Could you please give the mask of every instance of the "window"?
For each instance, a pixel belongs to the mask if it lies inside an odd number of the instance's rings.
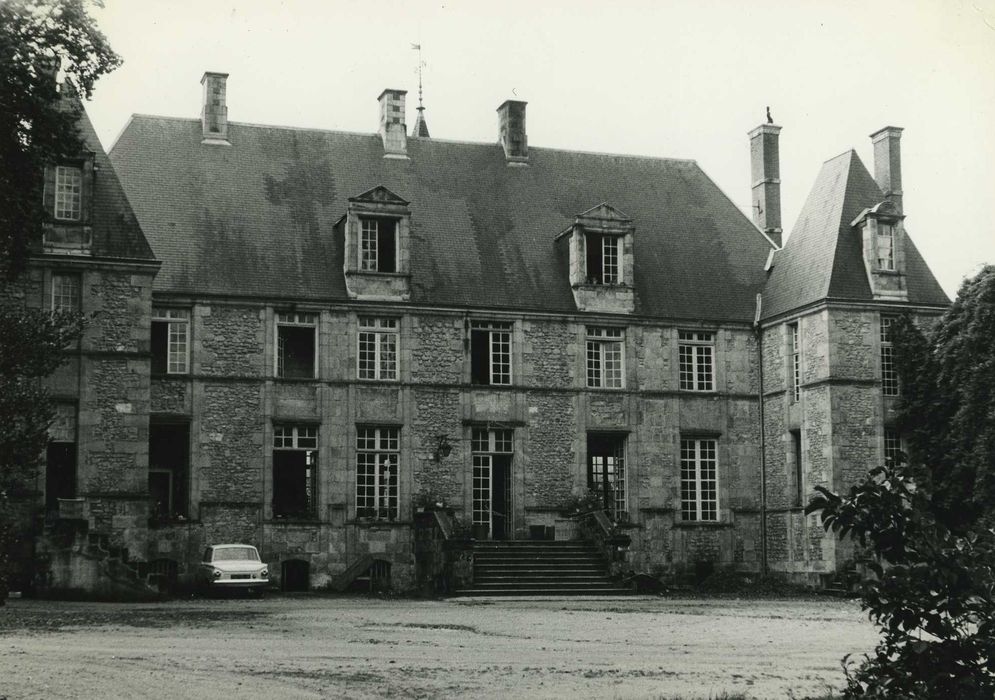
[[[694,391],[714,391],[714,333],[697,331],[679,331],[679,361],[680,389]]]
[[[357,432],[357,517],[391,520],[398,518],[398,501],[399,427],[358,427]]]
[[[59,402],[54,405],[55,415],[48,427],[49,442],[46,451],[45,501],[47,512],[59,512],[59,499],[71,499],[76,497],[77,445],[77,407],[75,403]]]
[[[893,354],[893,347],[891,339],[891,327],[895,320],[895,317],[882,316],[880,320],[881,329],[880,333],[881,351],[882,394],[886,396],[899,396],[899,386],[897,372],[894,365]]]
[[[681,503],[682,517],[684,521],[718,521],[717,456],[716,439],[681,439]]]
[[[894,225],[878,221],[877,224],[877,239],[878,269],[890,271],[895,270],[895,255],[894,257],[895,246]]]
[[[364,271],[389,272],[396,272],[396,237],[397,223],[396,219],[380,218],[360,218],[361,224],[360,269]]]
[[[482,536],[501,539],[509,537],[511,485],[511,464],[513,448],[513,431],[509,429],[496,429],[474,428],[471,435],[472,458],[472,523]]]
[[[187,513],[189,470],[189,424],[163,424],[151,423],[149,427],[149,491],[151,499],[151,516],[154,521],[167,521],[185,518]]]
[[[587,327],[587,386],[593,388],[624,388],[624,339],[623,330],[618,328]]]
[[[587,280],[588,284],[615,285],[622,283],[620,264],[621,256],[622,237],[617,235],[609,235],[594,233],[589,233],[585,235],[587,263]]]
[[[310,379],[316,377],[317,314],[311,313],[289,312],[291,313],[277,313],[276,338],[277,349],[276,356],[276,376],[284,378],[305,378]]]
[[[627,511],[625,453],[625,436],[608,433],[589,433],[587,440],[588,464],[588,488],[600,494],[604,509],[614,520],[619,518]]]
[[[66,221],[80,221],[82,217],[82,171],[80,167],[58,166],[55,169],[55,204],[54,215],[57,220]]]
[[[395,319],[360,317],[358,339],[358,378],[370,380],[397,380],[397,371],[398,325]]]
[[[793,499],[793,505],[798,506],[802,505],[804,493],[803,472],[803,458],[801,432],[797,430],[790,431],[793,453],[793,469],[792,473]]]
[[[476,321],[471,323],[471,380],[472,384],[497,385],[511,385],[511,351],[512,323]]]
[[[81,295],[81,280],[78,274],[53,273],[52,278],[52,291],[51,310],[59,312],[76,312],[80,311]]]
[[[904,453],[902,447],[901,435],[893,429],[885,428],[884,433],[884,456],[886,465],[892,466],[904,462]]]
[[[790,390],[791,402],[797,402],[800,400],[800,390],[801,386],[800,363],[799,328],[799,323],[791,323],[789,327],[790,351],[790,369],[791,373]]]
[[[151,347],[152,357],[151,373],[156,374],[183,374],[188,373],[190,312],[185,309],[169,309],[153,308]]]
[[[274,425],[274,432],[272,478],[273,485],[272,508],[274,518],[315,519],[317,512],[318,426],[309,425]]]

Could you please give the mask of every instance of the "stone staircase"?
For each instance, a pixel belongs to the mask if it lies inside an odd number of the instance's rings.
[[[473,582],[470,587],[457,589],[454,594],[465,596],[530,596],[599,595],[618,596],[630,594],[630,590],[609,578],[607,562],[594,545],[583,541],[543,541],[519,540],[515,541],[479,541],[474,544]]]

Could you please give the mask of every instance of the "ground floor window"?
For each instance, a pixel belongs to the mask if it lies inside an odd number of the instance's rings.
[[[45,489],[46,511],[58,511],[58,500],[76,498],[77,443],[76,403],[60,402],[55,405],[55,416],[48,429],[50,441],[46,450],[46,470]]]
[[[717,441],[713,439],[681,439],[681,507],[683,521],[718,521],[718,502]]]
[[[627,509],[625,451],[625,436],[611,433],[589,433],[587,440],[588,468],[588,487],[600,495],[605,510],[614,520],[623,517]]]
[[[399,466],[399,427],[360,426],[357,430],[357,474],[356,478],[357,490],[357,517],[391,520],[398,518],[399,488],[398,474]]]
[[[189,425],[185,423],[175,424],[160,424],[153,422],[149,428],[149,489],[151,502],[150,511],[153,520],[164,521],[187,518],[189,470]]]
[[[314,519],[317,515],[318,426],[313,425],[285,425],[274,425],[273,461],[272,480],[273,484],[272,507],[274,518]]]
[[[484,538],[503,539],[510,536],[511,486],[511,467],[513,447],[513,431],[509,429],[473,428],[471,437],[472,459],[472,516],[474,529],[478,536]]]
[[[886,465],[893,466],[902,462],[904,458],[901,436],[899,432],[893,429],[887,428],[884,431],[884,456]]]

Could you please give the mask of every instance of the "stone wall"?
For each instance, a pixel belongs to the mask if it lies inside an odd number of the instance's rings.
[[[259,501],[262,487],[263,440],[263,416],[259,384],[248,382],[221,384],[206,384],[200,387],[200,397],[197,403],[200,433],[191,437],[199,444],[200,499],[207,501]]]
[[[194,371],[205,375],[257,377],[273,373],[263,368],[265,317],[263,310],[252,307],[213,305],[215,306],[197,306],[195,316],[196,321],[193,331]]]

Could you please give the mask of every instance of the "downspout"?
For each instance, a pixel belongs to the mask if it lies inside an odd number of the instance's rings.
[[[762,329],[760,323],[762,304],[762,294],[758,293],[756,297],[756,306],[754,324],[754,330],[757,341],[757,360],[759,373],[758,396],[760,431],[760,537],[761,563],[761,577],[766,578],[769,572],[767,545],[767,509],[766,474],[765,419],[764,395],[763,344]]]

